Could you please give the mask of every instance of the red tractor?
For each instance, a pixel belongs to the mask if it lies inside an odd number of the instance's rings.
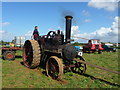
[[[2,47],[2,54],[1,52],[3,60],[9,60],[10,61],[15,60],[15,54],[17,50],[22,50],[22,48],[20,47]]]
[[[13,45],[7,44],[9,45],[2,45],[2,49],[1,47],[2,51],[1,53],[3,60],[7,60],[12,61],[10,60],[15,60],[15,57],[16,51],[21,50],[21,52],[23,48],[22,47],[24,43],[25,39],[25,37],[21,36],[16,36],[14,40],[14,43],[10,43]]]
[[[102,48],[102,43],[101,45],[100,40],[96,39],[92,39],[87,41],[89,42],[87,44],[83,46],[83,52],[87,52],[88,50],[89,53],[97,51],[100,55],[101,51],[105,48]]]

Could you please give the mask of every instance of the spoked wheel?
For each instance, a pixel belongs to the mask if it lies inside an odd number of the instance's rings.
[[[24,49],[23,54],[23,61],[25,66],[29,68],[36,68],[40,63],[41,53],[40,49],[41,50],[39,45],[37,41],[35,40],[27,40],[24,45],[23,51]]]
[[[75,73],[81,74],[81,75],[85,73],[86,69],[86,64],[80,63],[80,61],[75,59],[74,61],[73,59],[73,65],[74,63],[75,67],[71,67],[71,70]],[[79,56],[80,60],[85,61],[83,57]]]
[[[61,59],[59,59],[59,58],[55,56],[51,56],[48,60],[46,64],[46,71],[48,76],[54,79],[60,80],[61,78],[62,80],[63,69],[63,65]]]

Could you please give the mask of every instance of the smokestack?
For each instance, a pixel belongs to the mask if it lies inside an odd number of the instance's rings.
[[[66,19],[66,42],[70,43],[71,31],[71,22],[73,21],[71,21],[73,17],[71,16],[67,16],[65,17]]]

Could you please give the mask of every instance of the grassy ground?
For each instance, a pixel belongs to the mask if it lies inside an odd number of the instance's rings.
[[[118,75],[113,73],[112,73],[97,69],[96,68],[87,66],[87,70],[85,74],[84,75],[80,75],[70,72],[65,73],[63,76],[63,80],[61,81],[57,81],[47,77],[43,72],[46,70],[40,68],[34,69],[29,69],[23,66],[20,62],[22,62],[22,58],[18,57],[14,60],[16,61],[8,61],[0,59],[0,64],[2,60],[2,87],[5,88],[118,88],[120,87],[120,83],[118,81]],[[111,52],[105,52],[101,54],[94,53],[96,54],[84,54],[84,56],[83,57],[87,60],[85,61],[90,62],[94,64],[108,68],[112,70],[120,71],[120,69],[118,69],[118,60],[119,60],[118,56],[118,52],[113,53]],[[20,54],[21,56],[21,52],[20,52],[15,53],[19,56]]]

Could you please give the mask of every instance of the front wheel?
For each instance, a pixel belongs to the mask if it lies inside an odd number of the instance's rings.
[[[48,60],[46,64],[46,71],[48,76],[54,79],[58,79],[58,80],[62,79],[63,69],[63,65],[61,59],[59,59],[59,58],[55,56],[51,56]]]

